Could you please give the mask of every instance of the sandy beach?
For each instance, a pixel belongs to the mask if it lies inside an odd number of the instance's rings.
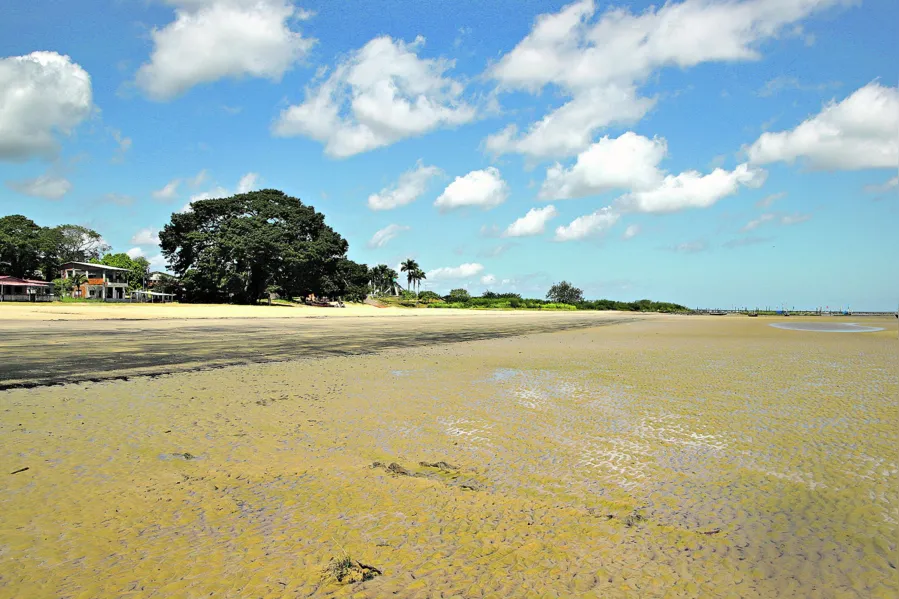
[[[278,319],[95,321],[9,320],[0,325],[9,340],[0,349],[23,384],[53,377],[33,367],[41,351],[69,377],[88,367],[128,378],[0,391],[0,477],[0,597],[804,597],[894,597],[899,589],[895,559],[899,517],[896,447],[899,352],[894,319],[864,319],[880,332],[836,334],[776,329],[767,318],[515,313],[437,314],[409,312],[413,317]],[[344,555],[380,573],[368,581],[339,583],[326,570]],[[149,378],[125,354],[182,354],[183,360],[157,359]],[[204,352],[218,355],[236,345],[217,368],[204,370]],[[82,347],[82,358],[62,359]]]

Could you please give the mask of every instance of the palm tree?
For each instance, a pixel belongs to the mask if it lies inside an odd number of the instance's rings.
[[[68,278],[71,282],[72,288],[73,297],[76,289],[80,291],[81,287],[88,281],[87,276],[83,273],[79,272]]]
[[[417,267],[414,273],[414,279],[418,287],[418,293],[420,296],[420,284],[422,280],[426,279],[426,275],[424,271]]]
[[[407,278],[408,290],[411,291],[412,289],[412,283],[415,278],[415,271],[420,269],[418,264],[413,258],[409,258],[401,263],[401,272],[405,272],[407,274]]]

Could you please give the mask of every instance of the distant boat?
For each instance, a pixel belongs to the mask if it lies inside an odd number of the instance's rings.
[[[758,312],[753,312],[752,313],[748,313],[746,314],[750,317],[757,317],[759,316]]]
[[[711,315],[725,315],[728,313],[727,312],[720,310],[709,311],[710,316]]]

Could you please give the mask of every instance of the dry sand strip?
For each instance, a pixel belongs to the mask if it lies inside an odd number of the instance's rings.
[[[623,313],[574,312],[533,313],[455,311],[463,313],[445,314],[441,311],[409,311],[414,317],[383,315],[367,318],[236,318],[48,321],[25,320],[0,322],[0,389],[125,378],[143,375],[155,375],[231,365],[370,353],[382,350],[487,339],[629,322],[652,317]]]

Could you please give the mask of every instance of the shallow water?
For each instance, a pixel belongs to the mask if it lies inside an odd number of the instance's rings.
[[[0,597],[202,596],[235,597],[351,596],[582,597],[896,597],[896,540],[899,533],[899,468],[895,451],[899,426],[899,350],[889,333],[852,336],[784,335],[755,320],[674,319],[609,328],[386,352],[380,355],[249,366],[144,379],[0,392],[0,462],[25,472],[5,476],[0,491]],[[363,584],[340,585],[322,575],[329,559],[345,551],[384,574]],[[397,476],[371,463],[398,463],[416,476]],[[418,464],[444,461],[456,468],[446,471]]]
[[[885,328],[859,325],[855,323],[815,322],[794,322],[786,323],[783,322],[779,323],[772,323],[770,326],[775,328],[787,330],[804,331],[834,333],[850,333],[873,332],[883,331]]]

